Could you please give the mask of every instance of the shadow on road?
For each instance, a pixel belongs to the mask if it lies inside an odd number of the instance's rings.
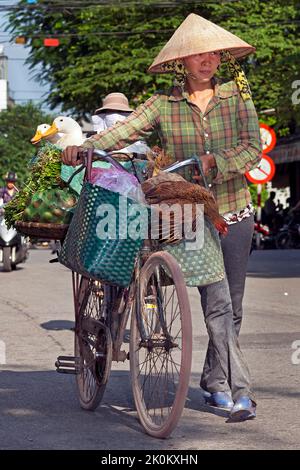
[[[0,275],[5,274],[3,275],[12,276],[16,271],[20,271],[24,270],[24,267],[23,267],[19,265],[18,265],[13,269],[10,271],[5,271],[4,272],[3,267],[0,263]]]
[[[43,329],[48,330],[56,331],[67,330],[74,330],[75,324],[75,322],[68,320],[50,320],[50,321],[42,323],[40,325]]]
[[[120,446],[129,448],[126,437],[122,437],[127,430],[141,435],[143,439],[148,439],[143,434],[142,430],[134,414],[130,414],[134,408],[130,387],[128,373],[122,373],[122,386],[120,386],[120,372],[112,373],[103,402],[95,412],[88,412],[81,409],[76,394],[75,377],[58,374],[54,371],[21,371],[1,370],[0,375],[0,414],[3,425],[0,429],[0,449],[118,449],[117,441]],[[124,438],[124,444],[120,443]]]
[[[300,250],[265,250],[253,251],[249,259],[247,276],[255,278],[296,278],[300,277]]]
[[[95,412],[84,411],[80,408],[76,395],[74,377],[57,375],[54,371],[19,371],[3,370],[0,374],[1,379],[0,398],[0,411],[3,425],[0,429],[1,449],[111,449],[180,449],[187,448],[185,443],[194,441],[196,435],[198,439],[213,442],[221,438],[223,444],[227,441],[231,444],[239,435],[239,427],[226,424],[228,413],[205,405],[199,387],[190,387],[183,416],[171,438],[164,440],[155,439],[145,434],[136,416],[128,371],[112,371],[102,403]],[[247,440],[247,436],[259,444],[261,438],[260,433],[247,423],[243,423],[243,435]],[[288,390],[277,390],[275,386],[270,392],[273,395],[277,393],[289,396]],[[199,375],[192,374],[191,380],[195,384],[199,379]],[[270,446],[272,441],[270,435]]]

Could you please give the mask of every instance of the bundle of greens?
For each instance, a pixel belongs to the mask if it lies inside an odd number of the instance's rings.
[[[61,166],[61,149],[47,141],[44,146],[39,149],[37,156],[31,163],[30,168],[30,175],[23,188],[19,192],[5,207],[5,221],[8,227],[12,227],[16,221],[23,220],[30,220],[28,212],[24,212],[26,208],[30,207],[36,197],[43,199],[42,194],[45,193],[46,204],[51,205],[49,201],[49,195],[47,195],[47,191],[55,189],[59,190],[66,185],[60,178]],[[57,218],[58,223],[64,223],[64,214],[61,219]],[[57,209],[57,196],[54,196],[54,205]],[[68,189],[64,191],[70,192],[72,196],[73,191]]]

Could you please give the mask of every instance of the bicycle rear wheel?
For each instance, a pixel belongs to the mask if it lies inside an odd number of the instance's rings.
[[[130,366],[134,398],[139,418],[146,432],[151,435],[158,438],[165,438],[169,436],[177,424],[183,410],[188,389],[192,356],[192,325],[188,294],[183,276],[178,263],[169,253],[158,252],[151,255],[141,269],[137,297],[134,306],[131,322],[130,353]]]
[[[100,403],[103,396],[110,372],[112,359],[112,341],[109,329],[105,323],[104,310],[103,312],[104,300],[104,290],[100,282],[82,277],[78,283],[78,288],[74,287],[75,309],[76,313],[75,336],[75,356],[77,363],[77,370],[76,379],[79,401],[82,408],[88,410],[95,410]]]

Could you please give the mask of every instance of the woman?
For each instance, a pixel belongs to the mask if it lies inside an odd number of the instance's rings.
[[[96,109],[95,113],[92,117],[95,132],[99,133],[111,127],[118,122],[124,121],[134,110],[129,107],[129,103],[127,97],[122,93],[118,92],[114,92],[105,96],[103,103],[101,108]],[[142,141],[138,141],[133,144],[123,149],[118,149],[123,152],[132,153],[138,153],[145,154],[151,149]]]
[[[253,229],[253,217],[250,196],[244,174],[260,162],[261,150],[258,121],[247,80],[235,58],[244,56],[254,51],[253,47],[225,30],[197,15],[192,14],[187,17],[155,59],[148,71],[155,73],[175,72],[175,86],[167,93],[158,92],[140,106],[124,121],[86,141],[83,148],[94,147],[110,151],[118,149],[131,142],[150,135],[154,130],[158,130],[163,148],[178,161],[196,154],[200,156],[205,174],[208,178],[218,203],[220,211],[229,222],[229,235],[222,241],[227,279],[199,288],[204,315],[210,340],[201,382],[207,400],[210,404],[231,410],[232,421],[254,418],[256,414],[256,405],[254,395],[250,388],[249,371],[239,348],[237,337],[240,327],[242,312],[241,304],[243,296],[247,261]],[[235,80],[221,85],[214,76],[222,60],[227,62]],[[63,154],[64,164],[76,165],[79,147],[68,147]],[[186,174],[187,179],[200,178],[190,172]],[[233,394],[230,398],[229,388]]]
[[[0,189],[0,202],[1,204],[5,204],[9,202],[15,195],[18,191],[15,185],[15,184],[17,180],[17,176],[15,172],[10,171],[6,174],[5,179],[6,186],[1,188]]]
[[[129,107],[129,103],[127,97],[123,93],[117,92],[107,94],[103,99],[102,107],[95,110],[95,114],[91,117],[94,125],[94,130],[98,133],[112,126],[117,122],[125,120],[133,110]]]

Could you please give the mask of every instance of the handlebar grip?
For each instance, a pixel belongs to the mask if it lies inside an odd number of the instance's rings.
[[[86,151],[79,151],[77,155],[77,160],[78,162],[82,162],[84,159],[86,155]]]

